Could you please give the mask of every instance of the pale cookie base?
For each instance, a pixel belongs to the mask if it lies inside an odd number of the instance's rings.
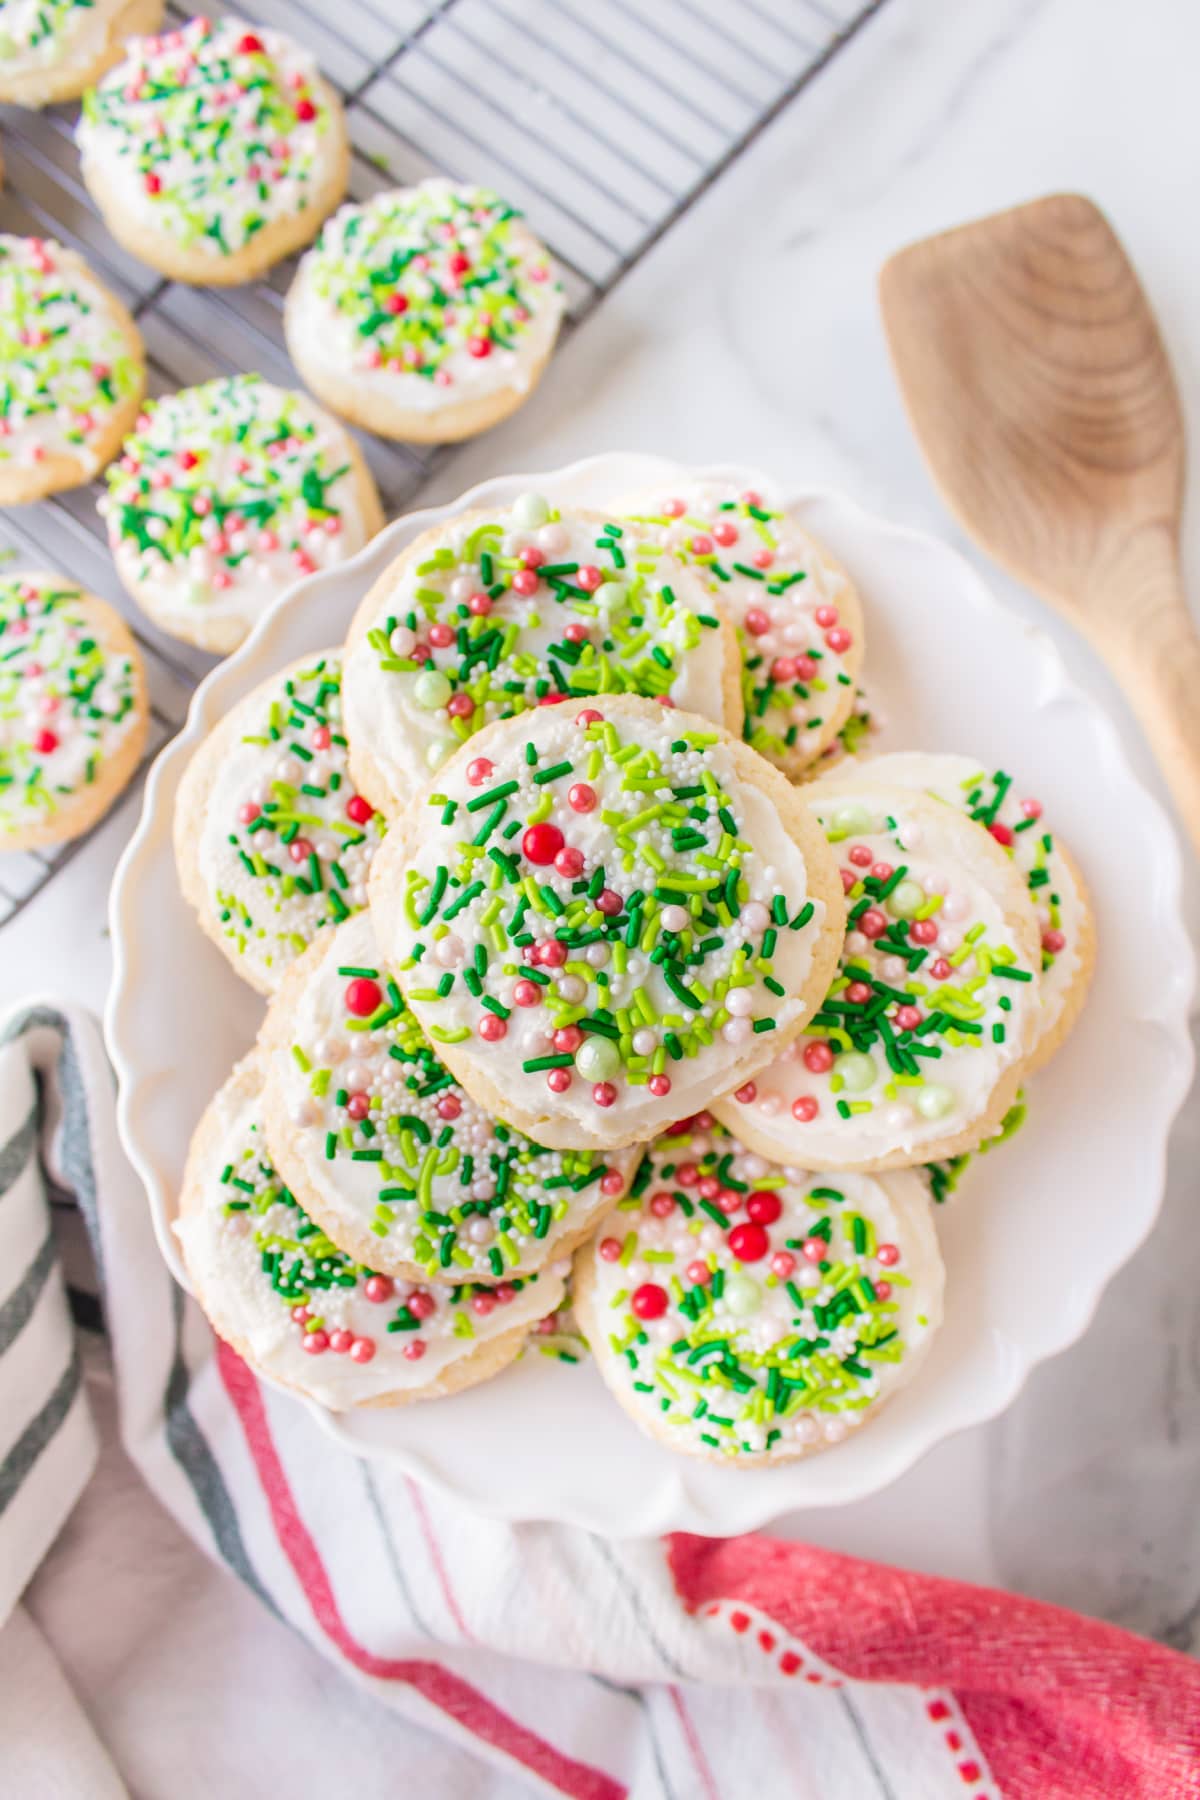
[[[104,292],[112,322],[120,332],[127,355],[136,363],[140,378],[135,389],[115,404],[102,431],[93,438],[86,458],[74,453],[49,454],[36,463],[0,463],[0,505],[30,504],[49,495],[89,483],[111,462],[139,416],[145,391],[145,351],[139,330],[130,313],[107,287]],[[59,264],[68,274],[72,268],[83,270],[96,285],[101,285],[83,260],[67,250],[58,251]]]
[[[349,141],[340,100],[327,82],[318,77],[312,84],[322,106],[329,109],[330,129],[323,146],[323,167],[312,188],[304,210],[271,221],[240,249],[225,256],[182,244],[172,233],[146,225],[123,212],[95,158],[84,154],[80,165],[84,183],[114,238],[130,254],[174,281],[205,286],[235,286],[257,279],[282,259],[313,241],[325,220],[342,201],[348,184],[350,163]]]
[[[1095,969],[1097,950],[1095,918],[1088,890],[1078,863],[1055,834],[1055,849],[1066,865],[1078,891],[1080,914],[1078,934],[1074,946],[1079,965],[1064,996],[1061,1011],[1052,1028],[1040,1037],[1026,1065],[1025,1073],[1029,1075],[1044,1067],[1064,1044],[1077,1023],[1086,1001]]]
[[[462,1284],[462,1271],[431,1272],[400,1257],[364,1224],[358,1227],[327,1205],[323,1195],[310,1183],[301,1146],[306,1128],[295,1126],[289,1115],[278,1068],[291,1056],[295,1010],[313,972],[325,954],[325,932],[289,968],[268,1011],[258,1039],[264,1065],[263,1118],[267,1144],[274,1164],[299,1202],[341,1251],[380,1273],[430,1286]],[[549,1233],[542,1242],[545,1252],[536,1264],[518,1263],[491,1280],[478,1273],[470,1278],[478,1286],[495,1285],[535,1273],[568,1256],[590,1239],[615,1200],[605,1195],[581,1220]],[[637,1159],[631,1159],[626,1174],[626,1189],[636,1170]]]
[[[153,579],[129,580],[118,564],[118,571],[128,592],[150,619],[167,634],[215,655],[226,655],[238,648],[258,623],[258,619],[276,603],[275,598],[265,596],[259,614],[250,619],[230,613],[214,617],[207,613],[203,604],[195,606],[193,623],[184,627],[174,606],[165,609],[157,600],[157,586]],[[354,504],[363,522],[364,546],[382,527],[384,520],[382,507],[373,476],[357,443],[347,433],[344,437],[344,453],[351,464],[355,482]]]
[[[258,709],[269,703],[281,685],[296,671],[310,668],[322,657],[336,657],[337,652],[329,649],[298,660],[254,688],[213,729],[192,754],[177,791],[173,817],[173,848],[182,894],[196,914],[199,925],[243,980],[261,994],[270,996],[279,985],[242,956],[224,930],[214,906],[213,897],[200,869],[199,842],[213,790],[225,759],[258,714]]]
[[[86,60],[73,60],[69,57],[54,66],[22,73],[6,73],[0,63],[0,102],[36,108],[76,98],[93,85],[125,55],[125,39],[131,36],[154,34],[160,29],[164,13],[164,0],[126,0],[126,4],[109,22],[103,47]]]
[[[727,1096],[713,1102],[712,1110],[721,1123],[748,1147],[771,1162],[785,1166],[801,1166],[812,1171],[837,1170],[872,1173],[923,1165],[972,1151],[996,1133],[1031,1069],[1032,1049],[1001,1073],[986,1109],[955,1132],[910,1151],[899,1150],[872,1158],[829,1157],[805,1146],[799,1126],[792,1144],[786,1145],[757,1126],[753,1110]],[[1023,877],[989,833],[961,814],[951,813],[975,835],[974,854],[993,863],[993,889],[1020,951],[1033,968],[1040,969],[1040,933]],[[851,789],[844,778],[830,785],[830,793],[888,795],[884,785],[873,786],[865,780]],[[810,803],[823,792],[818,783],[810,783],[797,790]],[[913,792],[895,789],[895,800],[913,806]],[[926,805],[941,807],[944,803],[927,800]]]
[[[368,650],[366,639],[385,611],[389,596],[401,577],[401,565],[420,562],[445,540],[448,523],[473,525],[496,515],[481,508],[430,528],[409,544],[369,589],[355,612],[347,636],[344,654],[343,696],[350,774],[358,790],[378,810],[390,818],[418,797],[411,792],[399,792],[371,749],[369,721],[360,712],[355,656]],[[741,655],[735,627],[723,608],[714,601],[712,611],[719,620],[722,656],[721,694],[722,718],[716,722],[734,737],[740,736],[744,715],[741,685]],[[473,757],[479,736],[478,732],[463,744]],[[573,515],[594,516],[598,525],[604,523],[601,514],[589,515],[586,509],[571,509]],[[429,774],[428,786],[441,779],[442,769]],[[596,704],[592,698],[579,704]],[[602,696],[606,705],[613,696]]]
[[[574,1313],[605,1383],[619,1406],[643,1433],[676,1455],[713,1463],[729,1469],[756,1469],[782,1465],[837,1449],[869,1425],[910,1382],[927,1359],[942,1319],[942,1290],[929,1303],[930,1327],[905,1357],[903,1379],[864,1414],[849,1412],[838,1415],[847,1431],[838,1444],[823,1441],[758,1452],[741,1452],[735,1456],[704,1446],[688,1446],[670,1431],[627,1403],[626,1384],[613,1374],[627,1365],[611,1349],[608,1329],[597,1306],[594,1251],[587,1245],[574,1258],[570,1287]],[[922,1190],[923,1208],[913,1208],[912,1229],[923,1239],[915,1254],[940,1268],[941,1259],[932,1218],[932,1208]]]
[[[814,947],[809,979],[801,993],[799,1014],[787,1028],[757,1037],[729,1061],[721,1092],[732,1091],[757,1074],[787,1047],[822,1001],[837,970],[844,936],[845,905],[837,865],[823,832],[798,790],[764,759],[729,732],[721,734],[739,780],[758,789],[776,809],[782,828],[801,852],[807,868],[807,898],[824,904],[826,924]],[[512,1099],[462,1055],[460,1045],[438,1045],[438,1056],[481,1107],[550,1148],[589,1148],[611,1151],[654,1138],[680,1115],[668,1095],[655,1117],[631,1130],[613,1120],[607,1128],[587,1135],[549,1110],[536,1116],[513,1105]],[[371,916],[378,922],[385,911],[388,891],[403,892],[403,877],[423,833],[423,806],[419,801],[396,819],[373,863],[368,888]],[[484,753],[499,734],[523,728],[520,720],[500,720],[487,727],[443,765],[444,771]],[[606,718],[626,716],[635,722],[653,702],[632,696],[605,695],[603,705]],[[679,731],[712,732],[717,727],[696,715],[678,711]],[[567,701],[559,711],[583,710],[591,700]],[[379,930],[382,952],[387,961],[383,930]]]
[[[359,1402],[361,1408],[397,1407],[447,1397],[491,1379],[518,1358],[529,1334],[527,1326],[521,1325],[491,1340],[441,1371],[436,1380],[417,1390],[393,1391]],[[207,1205],[205,1170],[216,1164],[221,1152],[221,1126],[215,1099],[205,1112],[193,1136],[187,1158],[178,1209],[180,1219],[204,1211]],[[258,1369],[232,1310],[227,1307],[224,1295],[203,1292],[187,1259],[185,1242],[179,1243],[194,1295],[215,1331],[259,1376],[310,1399],[305,1388]],[[230,1090],[235,1097],[254,1098],[262,1081],[257,1053],[252,1053],[237,1064],[222,1093]]]
[[[295,288],[293,284],[284,313],[284,331],[289,353],[307,388],[334,412],[358,426],[386,438],[413,443],[456,443],[484,432],[511,416],[532,396],[549,361],[555,344],[528,365],[524,385],[509,385],[472,400],[443,400],[428,408],[413,409],[401,406],[369,382],[356,380],[352,373],[337,376],[305,354],[301,335],[290,328],[293,313]]]
[[[130,658],[133,670],[134,698],[129,728],[113,753],[103,758],[95,781],[70,796],[63,796],[56,813],[34,817],[28,826],[7,831],[0,827],[0,851],[32,850],[70,841],[89,831],[110,809],[135,774],[145,748],[149,719],[149,707],[144,667],[140,653],[122,616],[104,600],[84,591],[81,601],[93,624],[96,637],[107,653]],[[58,583],[62,578],[40,570],[31,575],[31,580]]]

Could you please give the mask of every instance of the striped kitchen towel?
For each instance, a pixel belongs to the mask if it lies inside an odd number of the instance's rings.
[[[440,1734],[461,1775],[445,1793],[544,1793],[584,1800],[775,1800],[1066,1800],[1183,1800],[1200,1797],[1200,1674],[1188,1659],[1112,1628],[1027,1600],[881,1567],[757,1535],[722,1541],[683,1536],[616,1544],[572,1528],[492,1522],[332,1444],[301,1405],[259,1383],[173,1283],[158,1254],[144,1197],[115,1140],[112,1082],[94,1022],[73,1008],[28,1005],[0,1033],[0,1626],[90,1473],[96,1445],[81,1390],[71,1316],[101,1312],[109,1335],[124,1444],[154,1494],[203,1548],[345,1673],[411,1721]],[[83,1225],[92,1248],[90,1272],[71,1233]],[[319,1729],[309,1694],[297,1730]]]

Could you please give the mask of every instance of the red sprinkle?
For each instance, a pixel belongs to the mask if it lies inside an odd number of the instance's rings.
[[[746,1210],[751,1221],[762,1226],[766,1226],[776,1222],[782,1214],[782,1202],[777,1194],[770,1190],[756,1190],[750,1194],[746,1203]]]
[[[367,1017],[374,1013],[382,1003],[383,997],[382,989],[377,982],[372,979],[360,977],[350,981],[345,991],[345,1003],[348,1011],[359,1017]]]
[[[631,1308],[637,1318],[648,1321],[662,1316],[667,1310],[669,1301],[667,1291],[657,1284],[646,1282],[635,1289],[630,1300]]]
[[[353,795],[347,802],[345,810],[348,818],[355,824],[364,825],[373,817],[375,808],[361,795]]]
[[[538,866],[551,865],[564,846],[564,835],[558,827],[548,822],[542,822],[527,828],[522,838],[522,850],[527,860]]]

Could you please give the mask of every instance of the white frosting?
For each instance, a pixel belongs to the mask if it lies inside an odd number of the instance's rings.
[[[39,822],[101,777],[104,761],[115,753],[139,722],[134,665],[128,654],[105,647],[89,597],[68,582],[36,574],[0,578],[0,834]]]
[[[35,465],[48,457],[69,456],[78,461],[81,480],[94,475],[102,465],[100,442],[110,436],[114,409],[136,392],[142,372],[115,312],[113,298],[81,259],[52,240],[0,235],[0,375],[7,391],[0,407],[0,472],[10,464]]]
[[[106,208],[144,231],[171,236],[189,250],[218,258],[243,250],[264,227],[303,211],[323,179],[329,143],[330,114],[318,84],[319,70],[311,53],[282,33],[229,17],[212,21],[194,18],[179,30],[130,40],[126,56],[88,95],[76,132],[86,177],[103,195]],[[262,48],[248,54],[239,47],[249,40]]]
[[[71,64],[86,70],[98,59],[107,47],[112,25],[125,8],[129,0],[89,0],[86,5],[77,0],[0,0],[0,78],[7,80],[54,71]]]
[[[495,529],[481,536],[479,514],[452,520],[433,539],[421,538],[419,554],[403,554],[375,592],[372,625],[353,645],[346,663],[346,714],[352,745],[369,753],[392,796],[402,800],[426,785],[443,760],[484,724],[536,705],[538,691],[558,691],[554,669],[576,693],[599,687],[668,694],[676,705],[721,723],[724,719],[725,642],[701,582],[667,556],[637,553],[630,538],[620,548],[624,569],[596,542],[605,538],[603,515],[570,512],[525,526],[523,507],[536,519],[547,504],[531,496],[495,517]],[[482,617],[458,613],[482,589],[481,554],[490,555],[497,581],[527,576],[519,561],[530,549],[551,568],[574,564],[602,575],[599,595],[617,585],[627,597],[613,606],[599,605],[581,589],[561,601],[545,579],[528,595],[509,585]],[[474,646],[490,631],[509,633],[494,669],[476,660],[465,666],[457,635],[464,628]],[[421,704],[430,670],[446,675],[449,685],[440,704]],[[584,631],[574,666],[561,651],[567,632]],[[438,645],[430,632],[455,633],[450,644]],[[650,656],[653,648],[671,659],[668,670]],[[472,711],[457,718],[451,709],[470,700]],[[430,653],[422,665],[411,656],[415,645]],[[444,550],[445,566],[430,566]],[[661,597],[664,587],[675,597],[672,604]]]
[[[818,1175],[770,1166],[723,1132],[695,1129],[693,1124],[655,1142],[637,1182],[641,1202],[625,1202],[608,1218],[589,1252],[604,1377],[638,1419],[674,1449],[696,1454],[796,1456],[835,1445],[870,1419],[884,1401],[911,1378],[941,1321],[944,1274],[926,1192],[915,1173]],[[708,1355],[700,1348],[707,1343],[729,1347]]]
[[[594,1152],[544,1150],[491,1118],[452,1080],[425,1092],[445,1072],[428,1051],[409,1015],[370,1031],[348,1029],[347,977],[339,968],[379,968],[378,950],[367,914],[340,927],[305,987],[290,1024],[292,1042],[310,1067],[303,1069],[295,1054],[278,1058],[272,1074],[293,1125],[286,1164],[306,1193],[319,1194],[322,1217],[345,1222],[353,1237],[376,1228],[379,1266],[386,1270],[416,1264],[435,1282],[456,1278],[490,1283],[546,1268],[564,1237],[572,1240],[623,1191],[637,1159],[636,1150],[602,1157]],[[369,1137],[356,1125],[343,1100],[357,1092],[370,1095]],[[553,1213],[543,1237],[535,1234],[534,1218],[543,1206]],[[356,1154],[383,1146],[384,1161],[357,1160]],[[403,1191],[423,1197],[382,1203],[379,1195]],[[442,1264],[441,1245],[447,1234],[453,1243],[453,1258]],[[328,1153],[330,1132],[339,1139],[334,1159]]]
[[[1042,1010],[1039,1040],[1052,1034],[1081,967],[1079,943],[1087,909],[1068,862],[1059,852],[1052,836],[1046,849],[1047,829],[1040,819],[1040,802],[1023,798],[1011,787],[1006,789],[994,817],[1012,836],[1005,846],[1027,883],[1043,936]],[[988,806],[995,795],[994,779],[983,772],[982,765],[962,755],[918,752],[897,752],[865,760],[859,767],[872,780],[931,794],[970,815],[981,806]],[[855,778],[838,770],[831,779],[841,781]],[[1062,936],[1062,948],[1049,948],[1058,942],[1053,932]]]
[[[278,389],[254,375],[213,381],[163,398],[151,406],[108,474],[109,492],[99,502],[117,569],[128,588],[151,588],[150,604],[157,621],[186,635],[202,624],[235,619],[249,630],[285,588],[304,575],[339,564],[362,548],[368,537],[347,433],[301,393]],[[305,482],[320,479],[323,504],[315,507],[305,493]],[[294,428],[280,451],[268,450],[267,442],[287,426]],[[148,543],[128,528],[129,508],[135,508]],[[270,501],[270,516],[260,521],[254,509]]]
[[[848,932],[839,974],[824,1005],[798,1040],[721,1109],[733,1129],[744,1115],[784,1160],[814,1159],[820,1166],[853,1166],[901,1152],[914,1163],[926,1160],[927,1148],[959,1134],[987,1111],[1001,1076],[1027,1056],[1040,1028],[1040,985],[1012,922],[1012,886],[982,833],[936,802],[874,784],[861,775],[859,784],[831,784],[812,791],[811,805],[855,885],[848,890]],[[889,1064],[883,1033],[864,1024],[867,1047],[857,1050],[845,1032],[854,1030],[856,969],[892,989],[883,1014],[892,1037],[913,1063],[899,1072]],[[870,939],[855,927],[854,912],[864,901],[898,933],[905,923],[937,932],[928,945],[904,937],[919,965],[911,969],[885,939]],[[877,905],[861,884],[879,864],[905,875]],[[813,1066],[812,1057],[831,1053],[832,1068]],[[879,989],[871,989],[861,1006],[874,1009]],[[903,1022],[906,1007],[917,1016],[912,1027]],[[1009,966],[1024,980],[995,973]],[[853,1108],[850,1118],[840,1115],[839,1104]]]
[[[698,574],[738,626],[741,647],[746,739],[772,762],[796,772],[832,737],[831,722],[846,715],[862,650],[859,608],[845,573],[777,500],[732,483],[696,480],[631,503],[627,509],[647,533]]]
[[[281,676],[274,692],[241,709],[239,734],[223,753],[200,825],[196,857],[211,913],[247,963],[273,985],[321,928],[366,905],[366,876],[385,824],[380,813],[362,821],[351,818],[347,809],[366,807],[349,777],[340,703],[338,657],[314,658]],[[290,848],[307,844],[317,859],[321,883],[315,885],[307,855],[295,860]],[[242,859],[248,855],[259,872],[252,875]]]
[[[628,1141],[696,1108],[731,1085],[731,1073],[798,1017],[826,910],[809,896],[805,859],[764,794],[738,777],[729,751],[718,741],[673,752],[679,729],[668,712],[628,704],[608,724],[584,727],[574,705],[541,710],[488,742],[494,771],[477,787],[460,757],[433,798],[407,870],[377,865],[370,898],[377,933],[415,1013],[435,1042],[455,1042],[456,1054],[505,1092],[540,1134],[580,1142]],[[510,780],[518,785],[493,828],[495,852],[515,855],[519,877],[553,891],[561,908],[576,908],[580,930],[597,937],[545,971],[537,1004],[520,1001],[522,960],[540,954],[562,926],[539,895],[520,928],[536,945],[498,944],[491,930],[492,895],[506,932],[513,927],[520,888],[508,886],[490,849],[472,847],[471,836],[492,814],[480,796]],[[550,1073],[521,1065],[555,1053],[554,1030],[600,1009],[629,1022],[620,1032],[621,1068],[595,1073],[596,1048],[590,1026],[564,1091],[553,1091]],[[738,920],[713,926],[654,891],[677,878],[706,885],[730,877],[740,855],[741,898]],[[527,861],[525,827],[541,818],[582,860],[575,875]],[[488,1041],[483,1002],[470,991],[476,945],[489,960],[483,994],[509,1012],[500,1041]],[[673,945],[667,961],[708,993],[698,1008],[681,998],[652,954]],[[718,783],[724,809],[737,827],[736,850],[712,802],[676,801],[673,787],[704,793],[704,780]],[[764,970],[757,962],[777,899],[786,919],[804,922],[775,930],[772,958]],[[613,912],[575,893],[574,882],[596,881],[603,865]],[[627,898],[644,893],[643,936],[628,946]],[[442,916],[480,875],[489,891],[446,919]],[[615,837],[621,824],[663,804],[678,808],[673,816],[653,817]],[[590,787],[595,802],[589,811],[576,810],[568,797],[578,784]],[[703,846],[674,846],[672,830],[700,832]],[[441,883],[442,896],[427,926],[415,922]],[[446,970],[457,973],[450,992],[439,997],[432,984]],[[540,784],[535,776],[565,763],[572,772]],[[442,794],[460,809],[452,823],[443,824]],[[595,1097],[607,1085],[617,1089],[607,1109]],[[672,1030],[685,1049],[678,1058],[669,1053]],[[664,1079],[668,1089],[656,1095],[648,1083]],[[635,1000],[640,989],[647,1003],[648,1018]],[[710,855],[723,846],[732,863]]]
[[[429,1296],[432,1290],[398,1282],[380,1302],[366,1297],[366,1272],[340,1257],[319,1233],[297,1239],[296,1225],[306,1223],[304,1212],[282,1200],[268,1200],[279,1188],[262,1135],[258,1095],[240,1096],[230,1083],[214,1101],[221,1134],[200,1174],[204,1187],[203,1205],[174,1223],[191,1274],[219,1329],[246,1347],[252,1365],[336,1411],[397,1391],[417,1397],[450,1367],[491,1340],[519,1325],[530,1326],[556,1309],[565,1295],[561,1273],[549,1272],[522,1287],[505,1303],[490,1303],[486,1313],[477,1312],[465,1292],[458,1304],[450,1299],[450,1289],[433,1290],[434,1310],[413,1329],[391,1332],[386,1327],[417,1292]],[[292,1314],[297,1301],[277,1292],[262,1265],[263,1249],[280,1249],[286,1267],[298,1258],[333,1254],[350,1285],[304,1285],[310,1319],[299,1322]],[[319,1355],[304,1351],[303,1342],[315,1324],[332,1341],[336,1332],[373,1343],[374,1355],[364,1363],[330,1343]],[[222,1181],[223,1170],[231,1164],[236,1177],[249,1183],[253,1194]],[[229,1212],[226,1204],[235,1196],[250,1203],[247,1211]],[[404,1354],[417,1340],[425,1346],[418,1360]]]
[[[554,343],[566,304],[561,285],[552,279],[529,280],[528,269],[549,272],[545,248],[524,222],[516,218],[509,227],[508,251],[520,269],[514,278],[527,319],[510,347],[495,345],[486,356],[473,355],[464,343],[452,343],[437,362],[438,379],[416,373],[399,358],[379,358],[362,332],[360,311],[336,302],[346,283],[342,271],[355,266],[371,270],[381,262],[383,245],[374,257],[363,258],[361,240],[364,227],[392,215],[409,195],[405,190],[380,194],[364,205],[346,204],[324,225],[319,243],[301,261],[288,299],[287,333],[297,360],[334,384],[347,382],[401,411],[433,412],[444,406],[477,402],[502,391],[525,392]],[[413,292],[408,317],[442,291],[432,272],[423,276],[408,273],[405,286]],[[454,239],[474,259],[485,233],[469,222]],[[415,190],[416,195],[469,195],[474,191],[433,179]],[[408,242],[427,243],[419,228],[407,235],[401,218],[386,245],[388,253]]]

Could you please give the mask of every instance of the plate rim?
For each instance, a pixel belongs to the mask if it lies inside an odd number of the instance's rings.
[[[290,585],[264,614],[241,647],[207,673],[192,695],[184,725],[157,755],[147,778],[138,822],[115,870],[107,906],[114,968],[104,1011],[104,1037],[117,1079],[117,1130],[123,1148],[146,1191],[159,1251],[185,1292],[192,1292],[170,1227],[176,1198],[140,1141],[134,1116],[142,1073],[126,1047],[135,1042],[137,934],[132,925],[138,874],[166,831],[169,853],[170,813],[161,794],[178,778],[194,747],[233,701],[269,675],[270,646],[286,612],[297,604],[315,605],[323,588],[350,579],[369,584],[417,532],[487,501],[495,491],[543,490],[611,475],[614,498],[662,480],[732,480],[783,494],[783,505],[832,505],[866,536],[881,534],[939,558],[974,613],[1017,627],[1036,657],[1040,678],[1036,705],[1060,701],[1083,713],[1101,750],[1143,805],[1153,850],[1155,904],[1173,933],[1172,977],[1144,1018],[1165,1032],[1169,1064],[1147,1169],[1148,1203],[1134,1236],[1099,1260],[1089,1292],[1065,1308],[1041,1344],[1021,1352],[991,1401],[956,1421],[913,1426],[879,1469],[832,1481],[811,1498],[758,1484],[744,1488],[738,1504],[737,1473],[730,1471],[719,1517],[686,1480],[693,1460],[681,1456],[639,1505],[616,1520],[599,1502],[564,1512],[538,1512],[490,1492],[481,1480],[468,1493],[417,1450],[359,1439],[346,1425],[355,1415],[332,1414],[311,1399],[300,1401],[331,1438],[360,1458],[388,1463],[486,1517],[507,1520],[555,1519],[623,1539],[683,1528],[722,1536],[762,1527],[786,1513],[847,1505],[883,1491],[938,1445],[1007,1411],[1035,1369],[1084,1335],[1109,1284],[1149,1235],[1162,1206],[1171,1129],[1191,1086],[1195,1059],[1188,1018],[1196,983],[1196,958],[1182,918],[1183,858],[1173,820],[1133,768],[1112,716],[1073,676],[1050,633],[1001,600],[963,554],[932,532],[877,516],[838,489],[775,479],[750,465],[735,462],[692,466],[675,459],[634,452],[602,452],[547,471],[491,476],[445,501],[398,515],[353,558]],[[259,1375],[270,1386],[285,1392],[270,1376]]]

